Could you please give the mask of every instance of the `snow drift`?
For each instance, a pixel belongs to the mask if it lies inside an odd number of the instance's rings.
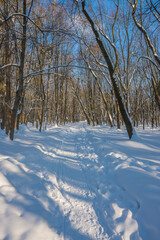
[[[111,129],[105,126],[99,126],[95,127],[87,126],[88,125],[84,122],[58,127],[49,127],[46,132],[40,133],[32,127],[28,127],[22,126],[20,131],[15,134],[15,139],[12,143],[1,130],[0,140],[0,239],[7,240],[29,240],[33,239],[50,240],[103,240],[101,239],[110,240],[160,240],[160,234],[160,129],[155,129],[137,130],[138,134],[133,140],[129,140],[124,130]]]

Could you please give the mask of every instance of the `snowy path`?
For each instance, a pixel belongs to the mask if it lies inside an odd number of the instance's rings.
[[[146,130],[145,134],[139,131],[140,136],[131,141],[128,140],[125,131],[106,128],[105,126],[97,127],[88,127],[85,122],[76,124],[68,124],[62,127],[51,127],[45,132],[41,134],[34,129],[30,130],[25,127],[17,134],[14,142],[9,141],[7,137],[1,133],[0,142],[0,240],[81,240],[159,240],[160,232],[160,146],[158,140],[160,137],[160,131],[152,132]],[[152,135],[152,141],[149,140]]]

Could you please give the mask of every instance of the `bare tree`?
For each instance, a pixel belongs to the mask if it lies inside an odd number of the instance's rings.
[[[123,119],[125,123],[129,138],[132,138],[133,132],[133,127],[130,118],[124,105],[116,79],[116,69],[118,62],[118,56],[116,48],[114,44],[104,32],[99,27],[99,31],[97,28],[94,22],[88,13],[88,12],[86,9],[86,4],[85,0],[82,0],[81,3],[82,11],[84,14],[91,27],[96,39],[98,45],[105,60],[108,67],[109,72],[111,80],[116,98],[119,105],[120,111]],[[105,38],[108,42],[109,42],[113,49],[116,57],[116,61],[114,65],[113,64],[109,55],[107,52],[102,40],[101,39],[101,33]],[[120,5],[117,5],[117,12],[116,10],[114,25],[115,23],[117,17],[118,7]],[[77,3],[79,2],[77,1],[76,1]],[[114,28],[114,26],[113,24],[113,28]]]
[[[154,60],[152,60],[148,55],[147,57],[143,56],[142,57],[151,62],[158,70],[160,74],[160,59],[157,52],[155,47],[147,32],[147,31],[143,25],[141,20],[139,23],[136,17],[136,13],[139,1],[138,0],[134,0],[132,5],[132,3],[131,3],[133,11],[132,12],[132,16],[135,24],[140,31],[143,35],[145,39],[146,43],[148,47],[152,53],[154,57]],[[158,9],[159,4],[157,1],[156,3],[151,0],[150,1],[146,1],[149,8],[148,8],[156,19],[156,23],[160,24],[160,13]],[[152,85],[154,90],[156,102],[160,110],[160,95],[158,90],[159,84],[159,80],[156,84],[155,78],[151,78],[152,80]],[[142,16],[142,12],[141,10],[141,14]],[[152,72],[153,74],[153,69]]]

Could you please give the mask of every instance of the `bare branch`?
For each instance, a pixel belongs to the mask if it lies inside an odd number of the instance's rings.
[[[135,13],[137,8],[138,0],[136,0],[135,4],[133,5],[132,6],[133,10],[132,15],[134,21],[137,27],[144,35],[149,47],[151,50],[154,56],[154,57],[160,67],[160,58],[159,58],[153,45],[144,27],[139,23],[138,22],[135,16]]]
[[[32,76],[41,75],[42,72],[58,68],[66,68],[70,67],[74,68],[87,69],[91,70],[87,67],[86,67],[75,65],[71,65],[67,64],[69,65],[62,65],[56,66],[49,68],[44,69],[37,71],[31,73],[25,76],[24,75],[24,79],[25,79]],[[102,72],[102,70],[93,69],[93,70],[98,72]]]
[[[1,67],[0,66],[0,70],[4,69],[8,67],[15,67],[19,68],[19,65],[17,64],[8,64],[6,65],[5,65]]]
[[[5,104],[9,109],[12,109],[7,102],[3,101],[0,101],[1,104]]]
[[[1,26],[12,18],[16,16],[20,16],[25,17],[29,20],[30,20],[30,22],[38,28],[41,33],[50,32],[64,32],[65,34],[69,34],[69,35],[71,34],[66,31],[67,30],[61,29],[60,28],[55,30],[48,28],[50,29],[45,29],[41,28],[28,16],[24,14],[20,13],[14,13],[8,17],[3,21],[0,22],[0,26]]]
[[[43,31],[43,29],[42,29],[28,16],[24,14],[20,13],[14,13],[8,17],[3,21],[1,21],[0,26],[1,26],[15,16],[20,16],[25,17],[31,21],[42,33]]]
[[[142,58],[149,60],[157,69],[159,72],[160,70],[160,69],[154,61],[150,58],[146,56],[140,56],[138,60],[138,61]]]

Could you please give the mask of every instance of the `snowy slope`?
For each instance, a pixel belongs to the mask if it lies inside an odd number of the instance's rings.
[[[84,122],[58,127],[51,127],[46,131],[41,134],[33,128],[22,126],[20,131],[15,135],[15,139],[12,143],[1,130],[0,143],[0,240],[86,240],[122,240],[160,240],[160,234],[160,130],[137,130],[138,134],[133,140],[128,140],[125,130],[119,130],[107,128],[106,126],[96,127],[86,126],[88,125]]]

